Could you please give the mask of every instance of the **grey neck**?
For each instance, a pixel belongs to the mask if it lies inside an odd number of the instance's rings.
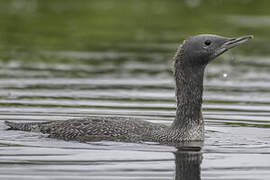
[[[205,67],[198,66],[189,64],[196,61],[184,61],[183,58],[187,58],[182,53],[181,46],[175,57],[175,65],[174,63],[175,72],[176,92],[177,102],[176,117],[171,127],[173,129],[178,130],[195,127],[201,126],[203,125],[202,118],[201,107],[202,103],[203,87],[203,79],[204,71]]]

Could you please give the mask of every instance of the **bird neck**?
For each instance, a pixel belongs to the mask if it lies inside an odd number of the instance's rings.
[[[204,67],[193,66],[189,64],[184,63],[190,61],[182,61],[184,57],[181,53],[180,49],[175,58],[175,72],[176,94],[177,107],[176,112],[176,117],[171,127],[172,129],[177,130],[182,130],[186,131],[187,129],[191,129],[195,127],[203,128],[203,122],[201,110],[203,90],[203,83]]]

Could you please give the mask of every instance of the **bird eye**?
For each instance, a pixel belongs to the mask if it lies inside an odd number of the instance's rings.
[[[211,41],[209,40],[207,40],[203,43],[207,46],[211,45]]]

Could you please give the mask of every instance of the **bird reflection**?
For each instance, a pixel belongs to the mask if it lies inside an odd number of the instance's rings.
[[[202,160],[202,156],[201,147],[196,147],[198,148],[177,148],[177,151],[174,152],[175,158],[175,163],[176,167],[175,170],[175,180],[200,180],[201,178],[200,173],[201,169],[200,167]]]

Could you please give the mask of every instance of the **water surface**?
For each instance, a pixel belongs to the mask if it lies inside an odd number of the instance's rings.
[[[171,60],[179,44],[185,37],[199,33],[212,33],[230,36],[253,34],[255,39],[246,44],[223,55],[206,68],[203,113],[206,123],[206,138],[202,153],[189,154],[197,171],[193,172],[203,179],[238,180],[270,179],[270,93],[270,72],[269,20],[270,2],[261,0],[253,1],[248,0],[236,1],[190,1],[132,0],[56,1],[28,1],[14,0],[0,2],[0,150],[0,179],[138,179],[142,180],[159,179],[178,179],[181,174],[181,162],[186,163],[183,154],[175,153],[177,148],[150,143],[138,144],[109,142],[87,143],[70,142],[52,139],[35,132],[6,131],[3,120],[22,121],[64,120],[71,118],[94,116],[121,116],[130,117],[167,124],[171,123],[175,115],[174,85]]]

